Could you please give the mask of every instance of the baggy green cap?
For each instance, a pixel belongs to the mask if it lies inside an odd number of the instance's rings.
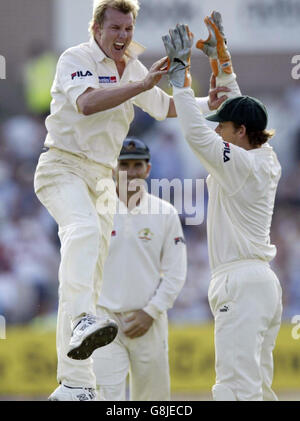
[[[256,131],[262,131],[266,128],[268,120],[268,116],[266,108],[262,102],[255,98],[248,96],[237,96],[239,97],[230,98],[225,101],[216,111],[216,112],[205,117],[207,120],[217,122],[224,122],[231,121],[243,125],[247,128]]]
[[[150,152],[148,147],[145,143],[138,139],[134,138],[126,138],[123,143],[118,160],[137,159],[141,159],[150,160]]]

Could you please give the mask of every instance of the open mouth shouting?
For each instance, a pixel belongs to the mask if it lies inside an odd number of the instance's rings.
[[[125,49],[125,43],[123,42],[116,42],[112,45],[114,45],[114,47],[117,51],[121,51]]]

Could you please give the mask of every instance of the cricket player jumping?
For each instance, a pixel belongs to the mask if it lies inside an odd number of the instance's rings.
[[[215,323],[216,380],[212,390],[214,400],[247,401],[278,400],[271,387],[273,375],[273,362],[272,353],[280,326],[282,309],[280,283],[268,264],[276,255],[276,247],[270,243],[270,229],[276,190],[282,169],[273,150],[268,141],[274,134],[267,130],[267,111],[263,104],[255,98],[240,95],[224,37],[220,13],[214,13],[204,20],[209,30],[209,39],[198,41],[197,46],[209,56],[213,73],[212,83],[230,84],[233,88],[229,99],[220,106],[216,113],[205,118],[219,123],[215,132],[208,127],[195,102],[189,70],[193,37],[187,26],[179,25],[162,38],[170,61],[169,77],[172,85],[177,114],[186,140],[209,174],[207,181],[209,196],[207,224],[209,256],[212,275],[208,296]]]
[[[94,366],[100,400],[121,401],[125,400],[127,374],[130,373],[130,400],[137,401],[170,401],[170,381],[168,357],[168,329],[167,310],[171,308],[183,285],[186,277],[186,246],[179,217],[175,208],[169,203],[148,193],[143,186],[133,187],[134,180],[141,182],[147,178],[151,169],[149,149],[141,140],[127,138],[123,145],[115,174],[117,184],[118,204],[108,256],[104,266],[103,284],[96,314],[103,317],[106,313],[118,322],[119,330],[116,339],[106,347],[98,349],[93,354]],[[126,174],[127,182],[122,178]]]
[[[159,120],[177,116],[173,99],[160,89],[155,86],[166,72],[166,57],[158,61],[148,71],[138,59],[138,55],[144,51],[143,47],[132,40],[139,5],[137,0],[95,0],[93,18],[90,27],[91,36],[90,41],[68,49],[60,57],[52,90],[51,115],[45,120],[48,133],[45,143],[46,152],[41,154],[35,175],[35,191],[39,199],[56,221],[59,228],[58,232],[61,243],[61,262],[59,272],[59,302],[57,327],[58,381],[60,385],[51,396],[49,400],[95,400],[95,380],[91,355],[96,348],[106,345],[114,339],[117,333],[117,325],[113,320],[96,318],[96,305],[101,287],[103,265],[107,255],[112,228],[113,213],[99,214],[95,206],[110,200],[112,207],[115,199],[115,188],[109,187],[104,191],[96,189],[102,179],[112,179],[112,170],[116,165],[120,150],[134,116],[134,104]],[[217,97],[218,87],[209,98],[198,99],[198,106],[213,109],[225,100]]]
[[[116,165],[120,150],[134,116],[134,103],[160,121],[169,116],[176,116],[173,100],[156,85],[164,73],[165,58],[154,64],[149,72],[137,58],[144,49],[132,40],[135,22],[139,8],[137,0],[96,0],[90,29],[91,37],[89,42],[73,47],[64,52],[58,62],[56,74],[52,89],[51,115],[45,120],[48,133],[45,144],[48,150],[41,154],[35,176],[35,191],[39,199],[56,221],[58,225],[61,244],[61,262],[59,272],[59,302],[57,328],[58,381],[60,385],[48,399],[53,400],[95,400],[95,377],[90,356],[95,349],[111,342],[117,334],[117,325],[113,320],[96,318],[96,305],[101,287],[103,265],[107,255],[114,215],[108,213],[99,214],[95,205],[109,199],[113,207],[115,199],[115,188],[107,191],[98,191],[97,186],[101,179],[112,179],[112,170]]]

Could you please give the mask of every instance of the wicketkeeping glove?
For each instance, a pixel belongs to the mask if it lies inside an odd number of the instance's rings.
[[[214,75],[217,76],[221,76],[221,73],[229,74],[233,73],[231,58],[230,54],[227,48],[225,35],[222,23],[222,18],[220,13],[213,11],[210,17],[207,16],[204,20],[209,32],[209,37],[205,40],[200,39],[196,44],[197,48],[202,50],[209,58],[211,67]]]
[[[167,53],[169,62],[168,65],[168,74],[170,82],[173,86],[179,87],[190,87],[191,83],[190,64],[191,50],[193,43],[193,34],[189,30],[188,25],[180,25],[178,24],[174,30],[170,29],[169,34],[162,37],[163,42]]]

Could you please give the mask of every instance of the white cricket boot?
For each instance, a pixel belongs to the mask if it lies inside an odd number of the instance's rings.
[[[68,357],[77,360],[83,360],[89,358],[95,349],[99,348],[108,344],[114,340],[118,331],[118,325],[114,320],[107,318],[108,319],[99,318],[93,315],[88,314],[81,318],[77,325],[74,327],[71,339],[69,352],[67,353]]]
[[[95,389],[91,388],[75,387],[70,387],[63,384],[61,384],[61,385],[57,387],[53,393],[49,396],[48,401],[96,401],[96,394]]]

